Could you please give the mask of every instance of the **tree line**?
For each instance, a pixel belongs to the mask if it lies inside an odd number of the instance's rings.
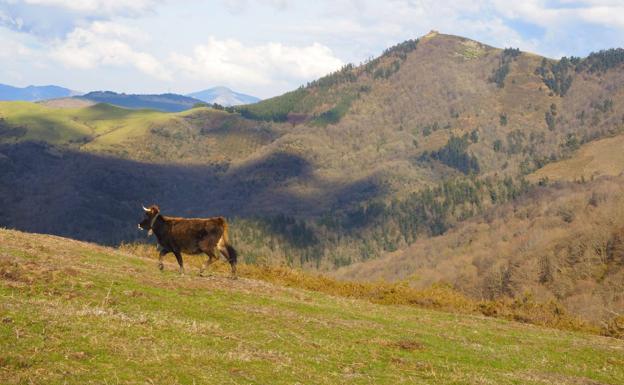
[[[412,243],[420,237],[440,235],[452,228],[455,223],[480,213],[490,206],[514,199],[529,189],[529,184],[523,179],[515,180],[510,177],[500,179],[469,176],[450,179],[434,186],[429,186],[410,194],[406,198],[387,201],[378,199],[363,203],[348,209],[330,212],[313,219],[297,218],[284,214],[259,218],[236,218],[232,227],[232,236],[242,253],[251,262],[261,263],[268,259],[293,265],[306,265],[335,267],[381,256],[385,252],[393,251]]]

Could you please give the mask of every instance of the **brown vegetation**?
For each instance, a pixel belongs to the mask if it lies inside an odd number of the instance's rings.
[[[567,312],[565,308],[553,300],[541,303],[528,295],[516,299],[502,298],[491,300],[476,300],[461,293],[448,285],[435,284],[425,288],[416,288],[409,285],[407,281],[396,282],[372,281],[366,282],[342,281],[323,275],[307,272],[285,266],[273,265],[241,264],[238,270],[240,276],[272,283],[284,287],[291,287],[320,292],[336,296],[367,300],[377,304],[414,306],[466,314],[478,314],[560,329],[582,331],[620,337],[622,332],[615,323],[610,327],[586,322]],[[137,255],[156,260],[159,256],[154,247],[141,244],[124,244],[119,249]],[[215,269],[220,274],[226,274],[226,263],[219,263]],[[198,270],[200,261],[198,259],[190,262]]]
[[[528,297],[540,302],[554,301],[585,320],[618,329],[616,318],[624,312],[624,188],[624,177],[605,178],[585,183],[563,183],[538,189],[511,203],[505,204],[464,223],[442,236],[419,240],[404,250],[393,253],[384,258],[342,268],[334,275],[343,279],[405,281],[412,287],[421,288],[443,283],[475,299],[521,298]]]

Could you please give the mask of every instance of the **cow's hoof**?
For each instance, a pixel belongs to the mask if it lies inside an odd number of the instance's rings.
[[[232,280],[236,280],[239,278],[236,276],[230,276],[230,279]]]
[[[161,272],[162,271],[164,270],[164,266],[161,262],[158,266],[158,268]]]

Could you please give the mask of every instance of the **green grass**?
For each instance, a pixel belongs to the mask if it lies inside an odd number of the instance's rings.
[[[232,141],[235,149],[242,147],[241,151],[247,151],[250,144],[239,146],[245,140],[232,135],[217,143],[210,139],[201,141],[201,126],[218,124],[226,118],[230,118],[230,125],[221,124],[223,129],[236,131],[239,127],[246,127],[238,115],[233,115],[209,108],[197,108],[177,113],[169,113],[144,109],[127,109],[102,103],[80,108],[55,108],[36,103],[22,102],[0,102],[0,142],[11,143],[22,141],[39,141],[58,146],[76,148],[87,152],[104,153],[121,157],[152,161],[162,159],[164,155],[170,161],[180,160],[182,154],[196,161],[204,161],[215,150],[207,151],[206,146],[211,144],[219,149],[228,148],[221,142]],[[165,139],[155,137],[154,131],[164,132],[169,136]],[[247,130],[245,134],[253,133],[253,130]]]
[[[52,109],[38,104],[26,102],[0,102],[0,116],[8,125],[18,127],[26,128],[26,134],[19,140],[33,140],[44,141],[50,143],[65,143],[74,140],[81,140],[94,134],[92,128],[82,122],[70,117],[78,111],[73,109]]]
[[[236,107],[235,110],[239,111],[245,117],[250,119],[271,121],[269,120],[280,121],[286,121],[290,112],[300,112],[300,110],[305,110],[304,106],[304,102],[309,93],[306,89],[301,88],[284,94],[283,95],[267,99],[253,104]]]
[[[197,384],[220,383],[251,384],[335,383],[510,384],[621,384],[624,380],[624,341],[541,328],[495,319],[446,313],[401,306],[376,305],[369,302],[329,296],[321,293],[282,287],[247,278],[231,281],[217,272],[213,277],[199,278],[195,266],[188,267],[188,276],[179,277],[170,263],[163,274],[157,270],[155,261],[116,250],[55,237],[0,230],[0,384],[151,384]],[[186,257],[192,266],[198,259]]]
[[[169,114],[151,110],[129,110],[105,104],[99,104],[82,108],[51,108],[40,104],[25,102],[0,102],[0,116],[8,126],[25,128],[26,132],[24,136],[14,139],[44,141],[53,144],[67,144],[71,142],[85,142],[92,141],[95,146],[101,143],[108,144],[113,144],[144,133],[149,125],[158,122],[175,117],[176,114]]]
[[[206,163],[223,160],[226,156],[235,157],[247,154],[253,149],[271,140],[272,134],[269,129],[262,130],[262,124],[245,120],[237,114],[231,114],[210,108],[196,108],[177,113],[169,113],[144,109],[127,109],[102,103],[80,108],[55,108],[36,103],[22,102],[0,102],[0,142],[11,143],[22,141],[39,141],[62,147],[76,148],[86,152],[105,153],[119,157],[145,161],[162,161],[194,163]]]
[[[323,126],[330,124],[335,124],[339,122],[346,114],[351,106],[353,101],[359,97],[356,95],[351,95],[347,94],[341,99],[337,103],[334,107],[329,110],[322,113],[311,121],[313,124],[317,124]]]

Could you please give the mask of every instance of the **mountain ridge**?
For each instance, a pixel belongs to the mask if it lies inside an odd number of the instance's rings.
[[[103,102],[122,107],[135,109],[140,108],[148,108],[168,112],[179,112],[190,109],[195,105],[202,102],[211,104],[215,103],[225,107],[237,105],[254,103],[260,100],[256,97],[233,91],[226,87],[215,87],[184,95],[172,93],[152,94],[134,94],[120,93],[113,91],[92,91],[85,93],[71,90],[67,88],[55,85],[16,87],[0,83],[0,101],[17,101],[44,102],[51,106],[57,106],[62,108],[71,107],[79,104],[71,103],[70,98],[96,103]]]
[[[5,101],[37,101],[79,95],[80,92],[71,90],[67,88],[54,85],[36,86],[32,85],[20,88],[4,84],[0,84],[0,100]]]
[[[118,93],[111,91],[93,91],[74,98],[92,101],[98,103],[107,103],[115,106],[133,109],[152,109],[167,112],[181,112],[192,108],[199,103],[201,103],[201,100],[177,94],[170,93],[158,94],[132,94]]]
[[[224,86],[218,86],[187,94],[186,95],[203,101],[210,104],[215,103],[225,107],[228,107],[245,104],[252,104],[261,100],[260,98],[242,93],[236,92]]]

